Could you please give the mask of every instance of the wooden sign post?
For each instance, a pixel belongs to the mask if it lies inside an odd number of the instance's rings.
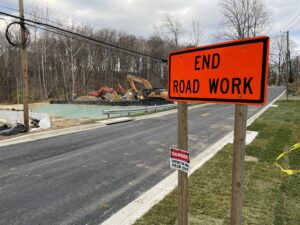
[[[236,105],[235,110],[234,136],[233,154],[232,177],[232,190],[231,213],[231,225],[242,225],[242,205],[243,199],[242,195],[243,189],[243,173],[245,153],[245,140],[246,136],[247,114],[247,105]]]
[[[172,52],[169,56],[169,99],[180,102],[206,102],[230,104],[236,104],[235,114],[234,137],[234,146],[232,176],[232,192],[231,225],[241,225],[242,221],[242,209],[243,171],[243,167],[245,152],[245,139],[246,133],[247,111],[248,105],[262,105],[266,103],[269,47],[269,38],[265,36],[259,37],[227,42]],[[179,210],[178,215],[179,225],[187,225],[187,174],[183,174],[179,173]],[[178,148],[187,150],[187,111],[185,103],[179,103],[178,116]]]
[[[179,225],[188,225],[188,197],[187,186],[188,184],[187,173],[179,170],[178,173],[178,217]],[[179,103],[178,104],[178,133],[177,131],[178,137],[178,148],[181,149],[187,150],[188,148],[188,128],[187,103],[183,102]]]

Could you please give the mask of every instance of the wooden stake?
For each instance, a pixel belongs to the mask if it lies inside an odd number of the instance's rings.
[[[286,100],[288,100],[289,90],[289,85],[288,87],[289,80],[288,82],[289,78],[289,31],[286,32],[287,38],[286,36],[287,41],[287,45],[286,60]]]
[[[24,123],[27,129],[27,133],[29,130],[29,117],[28,98],[28,65],[27,52],[25,47],[23,48],[22,46],[21,51],[21,63],[22,69],[23,97]],[[21,26],[21,37],[22,43],[25,43],[26,39],[25,35],[24,18],[24,9],[23,0],[19,0],[19,4],[20,16],[21,17],[20,21],[22,25]]]
[[[232,191],[231,214],[231,225],[242,225],[242,218],[243,196],[243,173],[245,154],[245,141],[246,135],[247,115],[247,111],[248,105],[235,105],[235,113],[234,136],[234,150],[233,155],[232,178]]]
[[[182,171],[178,171],[178,190],[179,194],[178,199],[178,217],[179,225],[187,225],[188,223],[188,197],[187,188],[188,184],[187,177],[187,173],[186,173]],[[178,148],[184,150],[188,151],[188,125],[187,120],[188,122],[187,115],[187,103],[178,103]]]

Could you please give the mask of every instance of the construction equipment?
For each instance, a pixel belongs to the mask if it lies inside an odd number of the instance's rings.
[[[88,93],[88,96],[101,97],[105,95],[107,93],[114,94],[112,95],[117,95],[116,91],[112,88],[104,86],[105,87],[101,87],[99,90],[91,92]]]
[[[131,87],[132,92],[133,92],[137,95],[139,99],[143,100],[144,99],[162,99],[166,101],[168,101],[168,93],[165,88],[153,88],[150,82],[144,78],[132,75],[127,75],[127,79]],[[144,90],[143,88],[141,93],[136,87],[134,83],[135,81],[144,85]]]
[[[117,91],[112,88],[105,86],[96,91],[90,92],[88,94],[89,97],[95,97],[101,100],[101,101],[112,102],[120,101],[121,96],[117,92]],[[121,95],[121,92],[120,93]]]

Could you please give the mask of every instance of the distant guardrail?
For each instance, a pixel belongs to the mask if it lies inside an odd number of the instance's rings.
[[[111,114],[118,114],[116,115],[129,114],[127,115],[133,114],[145,112],[155,111],[165,109],[176,107],[177,107],[177,104],[166,104],[168,105],[163,105],[153,106],[141,108],[126,109],[108,110],[103,110],[103,115],[105,115],[105,113],[108,117],[109,118]]]

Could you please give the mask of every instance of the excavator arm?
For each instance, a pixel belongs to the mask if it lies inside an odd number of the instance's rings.
[[[144,85],[145,89],[152,89],[152,87],[151,83],[147,80],[141,77],[136,76],[132,75],[127,75],[127,79],[133,91],[137,92],[138,91],[134,83],[135,82],[136,82],[140,83]]]
[[[165,89],[157,88],[153,88],[150,82],[144,78],[132,75],[127,75],[127,79],[131,87],[132,91],[136,92],[137,93],[139,92],[136,87],[134,83],[135,81],[144,85],[143,96],[143,97],[150,98],[155,99],[153,98],[162,99],[168,101],[168,93]]]

